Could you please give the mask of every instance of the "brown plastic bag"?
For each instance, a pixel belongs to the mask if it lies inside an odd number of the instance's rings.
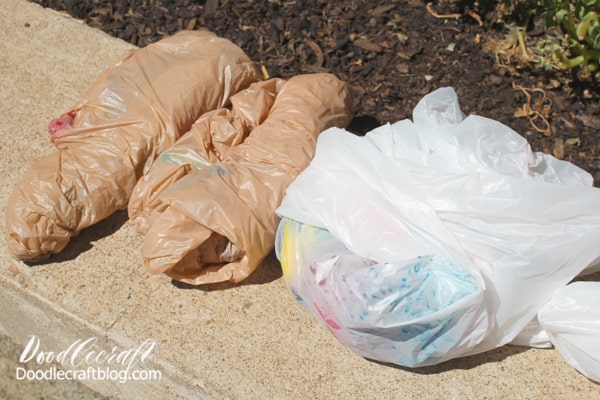
[[[37,161],[17,185],[7,203],[6,220],[9,251],[16,259],[34,261],[62,250],[72,237],[82,229],[99,221],[120,209],[126,208],[132,189],[139,178],[159,154],[168,148],[184,133],[188,131],[195,120],[204,113],[225,106],[230,96],[259,79],[255,66],[237,45],[206,31],[183,31],[146,47],[131,52],[101,75],[71,112],[52,122],[49,128],[58,151]]]
[[[161,156],[134,189],[129,205],[129,214],[139,232],[145,233],[143,254],[147,268],[152,273],[164,273],[177,280],[196,285],[224,281],[238,282],[250,275],[273,248],[275,231],[279,220],[275,212],[289,183],[308,165],[314,154],[318,133],[332,126],[345,127],[351,119],[351,96],[346,85],[330,74],[299,75],[287,81],[277,79],[256,83],[231,98],[232,108],[213,111],[201,117],[187,134]]]

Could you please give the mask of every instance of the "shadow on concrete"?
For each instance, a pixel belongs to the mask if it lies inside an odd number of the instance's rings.
[[[65,248],[57,254],[52,254],[47,258],[39,261],[25,263],[32,268],[37,265],[43,265],[51,263],[60,263],[73,260],[81,254],[93,248],[93,243],[118,231],[128,220],[128,215],[126,210],[121,210],[91,226],[84,229],[76,236],[72,238]]]
[[[453,359],[436,365],[412,368],[368,359],[368,361],[385,366],[403,370],[408,372],[426,375],[437,374],[457,370],[469,370],[485,364],[500,362],[510,357],[530,350],[531,348],[526,346],[506,345],[505,346],[482,353],[474,355]]]
[[[268,283],[276,280],[282,277],[282,272],[280,264],[275,255],[275,251],[272,251],[255,271],[247,278],[241,282],[238,283],[224,282],[212,284],[200,285],[193,285],[182,282],[176,280],[172,280],[172,284],[178,288],[183,289],[192,289],[204,291],[221,291],[247,285],[259,285]]]

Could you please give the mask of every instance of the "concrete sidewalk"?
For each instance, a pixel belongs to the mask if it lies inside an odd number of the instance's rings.
[[[84,231],[52,263],[30,266],[15,261],[7,254],[3,218],[0,244],[0,343],[12,342],[20,349],[3,355],[4,375],[0,375],[0,397],[31,398],[34,383],[16,378],[19,359],[32,335],[39,340],[39,350],[56,354],[90,338],[98,338],[93,350],[125,352],[132,349],[148,350],[149,358],[132,366],[144,380],[89,379],[81,382],[92,390],[78,395],[82,398],[151,399],[433,399],[600,399],[600,387],[576,372],[556,351],[510,346],[436,366],[412,370],[381,365],[356,356],[338,342],[294,301],[284,283],[277,260],[272,254],[252,277],[241,285],[218,285],[196,289],[176,284],[165,276],[149,276],[141,260],[141,241],[123,211]],[[49,121],[69,109],[101,71],[132,46],[70,18],[22,0],[0,0],[0,163],[1,170],[0,213],[3,217],[7,199],[19,179],[35,159],[54,150],[44,129]],[[25,365],[32,372],[50,370],[57,364],[42,355],[38,364],[34,358]],[[160,370],[161,379],[149,374]]]

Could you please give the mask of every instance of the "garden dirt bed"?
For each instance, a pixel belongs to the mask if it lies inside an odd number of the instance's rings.
[[[386,1],[370,0],[334,2],[321,0],[296,1],[140,0],[126,1],[86,0],[33,0],[39,4],[66,13],[108,33],[139,46],[144,46],[183,29],[208,29],[238,44],[261,68],[265,76],[286,78],[297,74],[324,71],[333,73],[350,84],[354,93],[356,118],[350,129],[359,134],[382,123],[409,118],[415,105],[422,96],[438,87],[451,86],[456,89],[464,113],[489,117],[504,123],[527,138],[534,151],[542,151],[580,166],[594,176],[596,186],[600,186],[600,93],[596,77],[576,71],[563,72],[543,69],[524,59],[525,55],[510,32],[493,11],[485,12],[462,5],[474,3],[453,1],[427,3],[421,0]],[[529,38],[547,34],[543,29],[535,28],[527,33]]]

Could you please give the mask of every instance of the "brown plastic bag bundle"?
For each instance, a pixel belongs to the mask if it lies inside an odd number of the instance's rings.
[[[187,134],[157,160],[148,173],[136,185],[129,204],[129,214],[139,232],[145,233],[143,255],[150,273],[165,273],[174,279],[195,285],[224,281],[238,282],[249,276],[272,249],[278,218],[275,212],[289,183],[308,165],[314,154],[318,134],[329,127],[347,125],[351,118],[351,96],[345,84],[330,74],[299,75],[287,81],[275,79],[255,84],[231,98],[232,108],[213,111],[201,117]]]
[[[6,212],[7,240],[10,253],[18,260],[34,261],[62,250],[72,237],[82,229],[99,221],[120,209],[125,209],[135,183],[158,155],[172,145],[205,112],[224,106],[230,96],[259,79],[255,66],[239,47],[207,31],[184,31],[146,47],[131,52],[120,61],[105,71],[89,89],[73,110],[51,123],[49,129],[58,151],[37,161],[17,185],[8,202]]]

